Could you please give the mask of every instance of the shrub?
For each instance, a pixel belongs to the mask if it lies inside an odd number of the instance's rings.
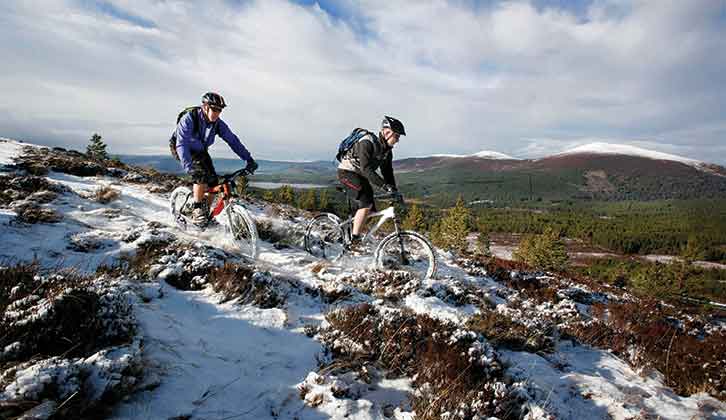
[[[497,346],[500,346],[519,351],[525,351],[534,353],[539,352],[550,352],[553,348],[553,340],[548,336],[546,331],[532,329],[522,324],[515,321],[510,317],[504,314],[491,311],[484,308],[480,313],[471,318],[467,323],[468,328],[481,334]]]
[[[521,418],[519,384],[507,385],[502,382],[502,367],[493,349],[481,336],[472,331],[462,330],[453,325],[422,315],[416,315],[408,311],[387,312],[383,314],[371,305],[363,304],[330,312],[325,316],[330,326],[320,333],[321,338],[336,359],[331,365],[365,368],[370,363],[387,370],[389,375],[396,376],[403,375],[413,377],[416,391],[411,397],[411,404],[417,419],[439,419],[447,413],[457,413],[451,419],[471,419],[495,416],[504,419]]]
[[[209,281],[215,291],[222,294],[224,302],[234,299],[239,299],[239,303],[252,303],[257,306],[263,308],[272,308],[281,306],[286,299],[273,287],[270,276],[255,272],[249,267],[226,263],[223,267],[217,268],[211,271],[209,275]]]
[[[673,314],[668,308],[653,300],[606,305],[598,304],[593,305],[591,310],[596,321],[578,324],[567,328],[566,332],[586,343],[611,350],[617,355],[623,357],[636,367],[656,369],[664,375],[666,385],[671,386],[679,395],[690,395],[697,392],[707,392],[719,399],[726,400],[726,334],[721,331],[700,337],[689,333],[690,328],[673,321]]]
[[[103,204],[107,204],[118,199],[120,195],[120,191],[112,188],[109,184],[105,186],[102,186],[97,189],[94,194],[94,197],[96,201]]]
[[[559,237],[559,233],[548,226],[542,234],[528,236],[524,238],[519,247],[514,253],[515,260],[524,262],[536,269],[547,271],[561,271],[567,268],[569,259],[564,244]]]

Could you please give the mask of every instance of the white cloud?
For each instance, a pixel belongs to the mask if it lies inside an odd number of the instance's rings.
[[[583,18],[565,9],[537,8],[522,0],[475,7],[460,1],[395,2],[371,1],[339,3],[346,16],[333,16],[317,5],[303,6],[278,0],[242,2],[148,2],[140,0],[113,1],[114,7],[153,25],[142,25],[88,6],[93,2],[56,0],[0,3],[0,54],[6,59],[0,85],[2,89],[0,135],[20,136],[31,140],[82,148],[93,131],[101,132],[114,153],[164,152],[177,110],[196,101],[205,90],[221,91],[231,105],[222,115],[256,156],[279,159],[331,158],[337,142],[357,125],[374,129],[383,113],[401,117],[410,133],[399,146],[400,157],[437,153],[470,153],[484,149],[510,153],[547,153],[557,141],[572,147],[579,139],[596,138],[629,144],[646,141],[665,151],[680,151],[688,157],[726,163],[723,147],[705,151],[700,145],[716,145],[726,134],[721,110],[725,107],[726,59],[726,32],[724,3],[705,0],[646,2],[594,1]],[[217,155],[230,155],[223,143],[213,149]]]

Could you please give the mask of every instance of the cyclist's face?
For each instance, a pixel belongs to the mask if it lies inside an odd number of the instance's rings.
[[[389,128],[383,128],[382,133],[384,138],[389,146],[390,147],[392,147],[399,141],[400,135],[394,132]]]
[[[221,109],[215,108],[210,106],[206,104],[205,103],[202,107],[204,113],[208,121],[213,122],[214,122],[219,118],[221,111]]]

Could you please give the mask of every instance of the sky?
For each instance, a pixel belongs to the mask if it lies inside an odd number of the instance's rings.
[[[396,146],[396,158],[434,154],[468,154],[487,149],[522,158],[540,157],[591,142],[626,144],[726,165],[726,0],[580,0],[485,1],[467,0],[388,1],[234,0],[183,1],[123,0],[7,0],[0,2],[0,92],[0,136],[46,145],[83,149],[94,132],[101,134],[111,154],[165,154],[178,111],[199,102],[204,91],[221,92],[229,105],[221,115],[256,158],[280,160],[332,160],[338,144],[355,126],[377,131],[383,114],[402,119],[408,135]],[[217,157],[235,156],[220,140],[209,150]]]

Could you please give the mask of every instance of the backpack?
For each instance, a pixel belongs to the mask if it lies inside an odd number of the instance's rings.
[[[178,161],[180,161],[180,158],[177,152],[176,147],[176,127],[169,140],[170,151],[173,157]],[[191,106],[183,109],[178,115],[176,121],[177,126],[182,118],[189,112],[198,112],[196,111],[202,108],[199,106]],[[193,126],[192,130],[193,134],[198,134],[199,130],[199,121],[194,114],[192,120]],[[214,124],[215,131],[219,125]]]
[[[355,128],[340,144],[336,155],[336,159],[340,162],[347,152],[361,139],[366,135],[373,134],[369,131],[361,128]]]

